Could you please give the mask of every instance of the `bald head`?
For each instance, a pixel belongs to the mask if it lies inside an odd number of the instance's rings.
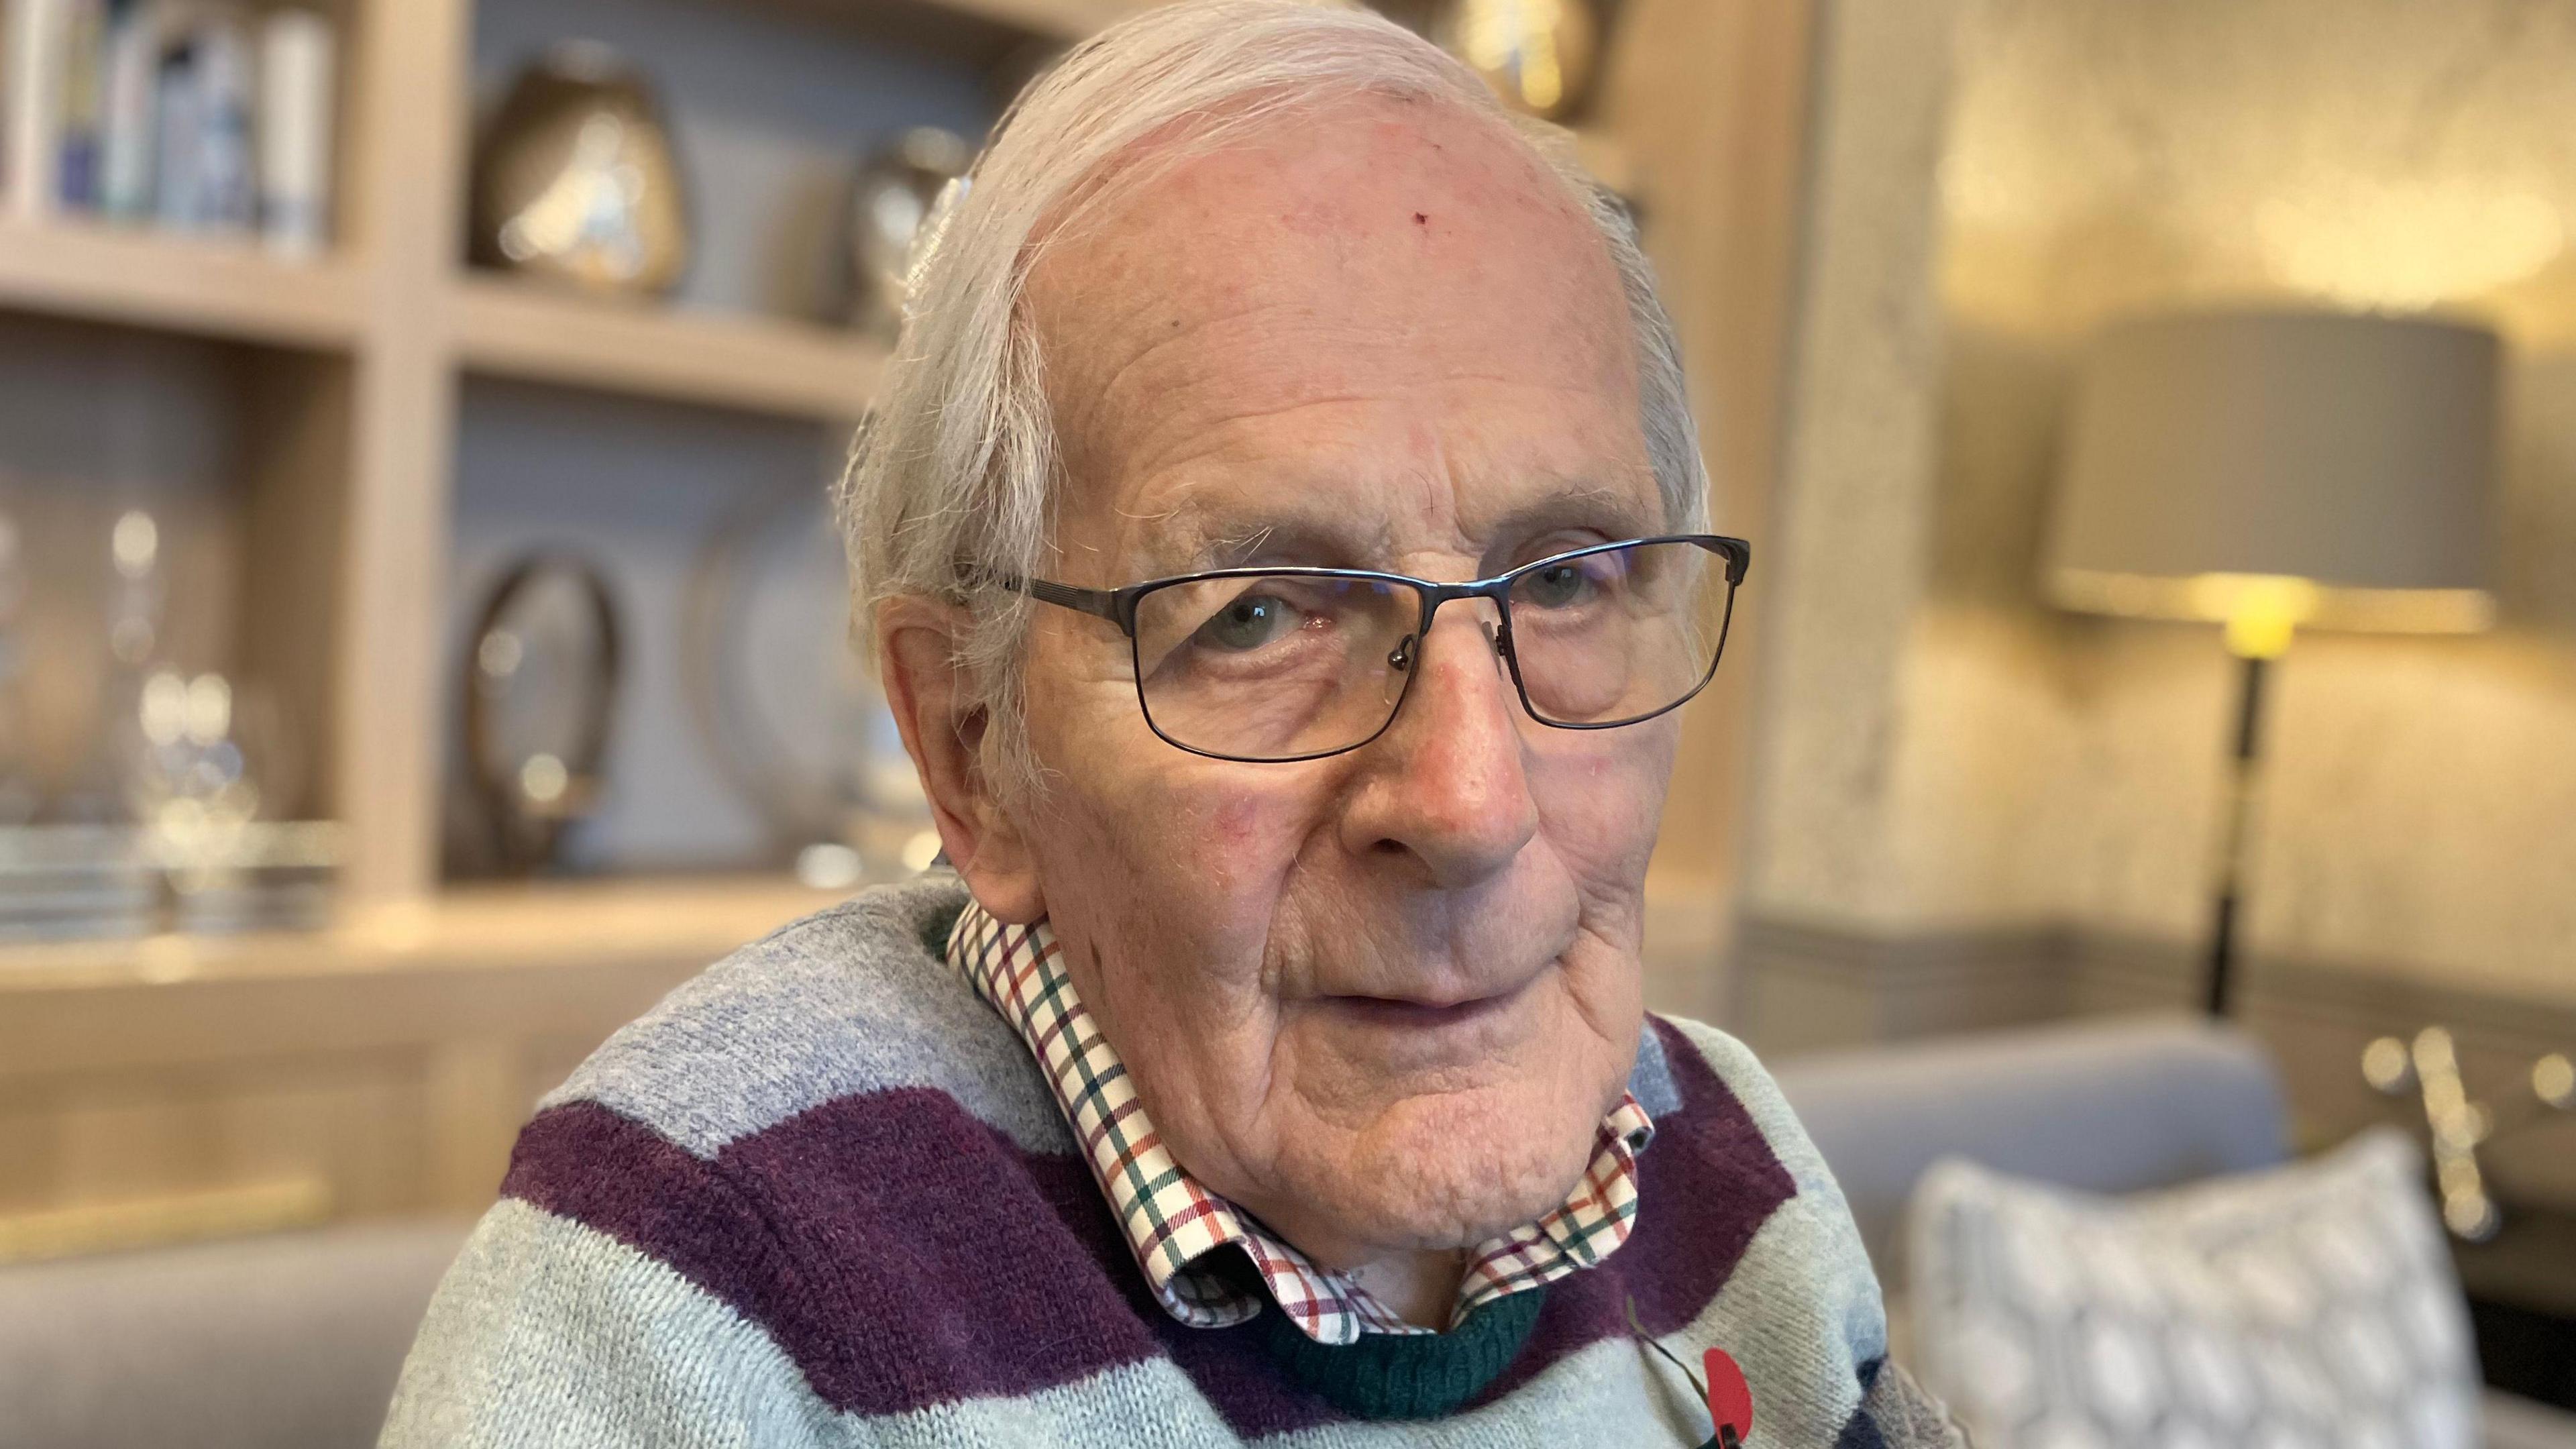
[[[991,728],[979,734],[987,768],[1016,791],[1038,791],[1045,777],[1023,747],[1020,672],[1031,617],[1023,601],[982,581],[1041,570],[1068,544],[1052,531],[1074,471],[1064,466],[1068,449],[1094,455],[1081,472],[1097,476],[1099,450],[1153,442],[1103,437],[1089,412],[1109,397],[1121,350],[1142,359],[1144,339],[1113,336],[1182,279],[1173,266],[1214,263],[1210,249],[1248,239],[1227,226],[1306,225],[1320,247],[1356,247],[1371,223],[1424,228],[1422,260],[1483,266],[1508,256],[1443,257],[1471,225],[1518,226],[1536,209],[1566,208],[1588,225],[1617,282],[1644,436],[1670,527],[1696,527],[1704,520],[1705,482],[1672,330],[1623,207],[1587,179],[1560,131],[1505,112],[1477,76],[1418,36],[1364,9],[1278,0],[1195,0],[1142,12],[1083,45],[1020,99],[911,277],[906,327],[842,494],[856,608],[883,651],[882,610],[900,597],[946,600],[970,612],[955,640],[971,699]],[[1209,219],[1195,247],[1165,247],[1148,266],[1133,212],[1117,206],[1170,164],[1244,150],[1349,171],[1339,188],[1313,186],[1303,212]],[[1406,110],[1437,148],[1470,147],[1478,163],[1400,197],[1350,157],[1325,155],[1359,112],[1373,125],[1399,125]],[[1054,271],[1046,321],[1034,304],[1032,269]],[[1129,256],[1067,255],[1097,249],[1110,229],[1128,236]],[[1196,178],[1212,197],[1228,185],[1221,160]],[[1493,184],[1534,171],[1553,179],[1555,189]],[[1188,184],[1151,200],[1155,210],[1185,206]],[[1451,319],[1480,316],[1502,304],[1483,296]],[[1523,318],[1495,309],[1494,331],[1518,332]],[[1519,253],[1532,261],[1560,251],[1548,241]],[[1203,279],[1221,291],[1246,285],[1209,271]],[[1092,374],[1096,384],[1062,385],[1069,369]],[[1119,225],[1090,229],[1093,206]],[[1402,151],[1369,145],[1371,165]],[[1286,145],[1302,134],[1330,145]],[[1188,428],[1178,408],[1164,425]]]
[[[1502,123],[1451,104],[1398,97],[1359,97],[1313,113],[1287,115],[1164,170],[1049,243],[1031,277],[1026,304],[1043,354],[1066,491],[1058,504],[1057,555],[1086,555],[1099,575],[1238,561],[1265,528],[1269,547],[1342,547],[1346,563],[1381,562],[1401,531],[1364,503],[1401,498],[1411,513],[1444,520],[1452,543],[1469,514],[1496,516],[1575,488],[1633,513],[1643,532],[1663,523],[1640,423],[1636,344],[1618,270],[1583,201]],[[1460,478],[1473,478],[1478,498],[1452,496]],[[1345,497],[1345,484],[1366,479],[1365,497]]]

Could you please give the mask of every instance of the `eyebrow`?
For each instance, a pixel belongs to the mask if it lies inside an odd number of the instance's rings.
[[[1184,503],[1142,536],[1142,563],[1160,575],[1244,566],[1260,561],[1297,562],[1332,561],[1330,566],[1359,567],[1389,552],[1390,542],[1385,526],[1346,513],[1314,512],[1291,507],[1208,504],[1193,500]]]
[[[1139,534],[1139,578],[1245,566],[1266,562],[1357,568],[1383,568],[1393,551],[1392,531],[1382,522],[1332,508],[1323,500],[1291,494],[1292,502],[1275,498],[1258,503],[1186,499]],[[1481,530],[1489,539],[1489,550],[1556,529],[1584,527],[1615,540],[1659,533],[1660,495],[1651,514],[1640,513],[1640,500],[1626,491],[1585,481],[1557,487],[1500,514]]]
[[[1522,538],[1559,528],[1588,527],[1604,532],[1612,541],[1653,536],[1668,531],[1659,490],[1652,514],[1640,514],[1636,497],[1599,483],[1569,483],[1499,516],[1490,530],[1495,539]]]

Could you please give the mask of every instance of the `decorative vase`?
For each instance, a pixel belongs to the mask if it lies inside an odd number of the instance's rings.
[[[904,131],[866,160],[856,179],[848,215],[846,251],[850,273],[853,325],[888,340],[900,329],[905,301],[907,274],[915,242],[946,187],[964,175],[973,160],[973,149],[958,135],[936,127],[916,127]]]
[[[686,267],[691,249],[686,191],[658,102],[648,83],[612,50],[593,41],[561,44],[518,76],[479,143],[474,169],[471,248],[476,263],[605,293],[656,295],[675,287]]]
[[[604,767],[621,680],[621,618],[608,577],[599,566],[577,554],[540,550],[514,561],[485,595],[473,629],[460,693],[465,774],[488,836],[487,863],[506,874],[528,874],[560,864],[565,833],[602,804]]]

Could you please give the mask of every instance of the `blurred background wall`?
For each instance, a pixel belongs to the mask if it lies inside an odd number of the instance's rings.
[[[2548,4],[2116,4],[1963,0],[1947,5],[1831,8],[1822,39],[1806,258],[1772,599],[1775,634],[1749,828],[1744,933],[1732,1000],[1757,1041],[1810,1045],[2189,998],[2209,912],[2234,667],[2208,628],[2108,621],[2052,610],[2039,595],[2039,547],[2076,358],[2106,319],[2181,306],[2254,303],[2441,311],[2493,324],[2510,348],[2496,630],[2461,638],[2305,637],[2283,662],[2250,858],[2251,1011],[2303,1065],[2295,1089],[2325,1131],[2376,1110],[2348,1064],[2361,1039],[2420,1020],[2471,1020],[2499,1070],[2576,1024],[2576,567],[2576,477],[2566,443],[2567,216],[2576,11]],[[2522,1169],[2563,1194],[2575,1182],[2534,1142]]]

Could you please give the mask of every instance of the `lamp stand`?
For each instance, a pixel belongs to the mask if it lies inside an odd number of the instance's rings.
[[[2231,1012],[2237,933],[2252,815],[2260,792],[2260,749],[2262,704],[2269,660],[2261,654],[2243,653],[2240,679],[2237,726],[2230,772],[2227,824],[2219,861],[2218,885],[2206,982],[2206,1009],[2212,1017],[2226,1018]]]

